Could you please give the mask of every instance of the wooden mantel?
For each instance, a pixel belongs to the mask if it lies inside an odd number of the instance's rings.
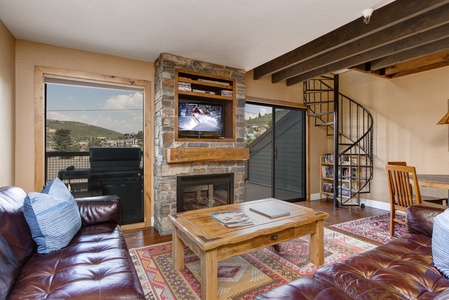
[[[167,163],[181,163],[192,162],[215,161],[245,160],[250,159],[249,148],[167,148],[166,151],[166,159]]]

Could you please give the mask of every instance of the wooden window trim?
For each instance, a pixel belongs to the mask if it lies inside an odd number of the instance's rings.
[[[91,81],[108,84],[116,85],[134,86],[142,88],[144,93],[144,162],[144,222],[130,225],[125,225],[123,229],[129,229],[147,227],[151,226],[153,190],[153,161],[151,155],[154,151],[153,147],[153,142],[154,138],[151,124],[153,124],[153,110],[151,88],[151,82],[146,80],[140,80],[80,71],[75,71],[49,67],[35,66],[34,72],[35,78],[34,91],[35,95],[34,104],[34,117],[35,161],[34,187],[37,191],[41,190],[45,183],[45,120],[45,104],[44,85],[46,76],[52,76],[83,81]]]

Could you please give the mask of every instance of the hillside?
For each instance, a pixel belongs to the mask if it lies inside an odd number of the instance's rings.
[[[245,126],[246,128],[250,128],[253,126],[257,126],[262,128],[267,126],[270,127],[272,122],[272,114],[270,113],[262,116],[253,118],[248,120],[245,120]],[[288,113],[288,110],[279,110],[277,111],[276,112],[276,116],[278,120],[280,119]]]
[[[123,134],[118,132],[103,128],[102,127],[94,126],[79,122],[69,121],[47,120],[47,126],[50,132],[53,132],[53,130],[62,129],[69,129],[71,132],[71,136],[72,140],[78,142],[84,140],[88,140],[92,137],[105,137],[108,139],[114,139],[123,138]]]

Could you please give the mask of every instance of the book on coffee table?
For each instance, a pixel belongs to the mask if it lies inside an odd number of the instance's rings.
[[[256,207],[251,207],[249,208],[250,210],[268,217],[271,218],[275,218],[283,216],[290,215],[290,212],[276,207],[270,206],[266,206],[268,207],[260,207],[254,208]]]
[[[249,218],[250,217],[245,214],[240,212],[226,212],[222,213],[215,213],[211,215],[212,218],[225,225],[228,227],[235,227],[248,225],[253,224],[253,220]]]

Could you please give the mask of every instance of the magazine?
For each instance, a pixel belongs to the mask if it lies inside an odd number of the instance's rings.
[[[240,212],[234,212],[215,213],[210,216],[213,218],[224,225],[228,227],[235,227],[248,225],[253,224],[253,220],[249,218],[250,217],[245,214]]]

